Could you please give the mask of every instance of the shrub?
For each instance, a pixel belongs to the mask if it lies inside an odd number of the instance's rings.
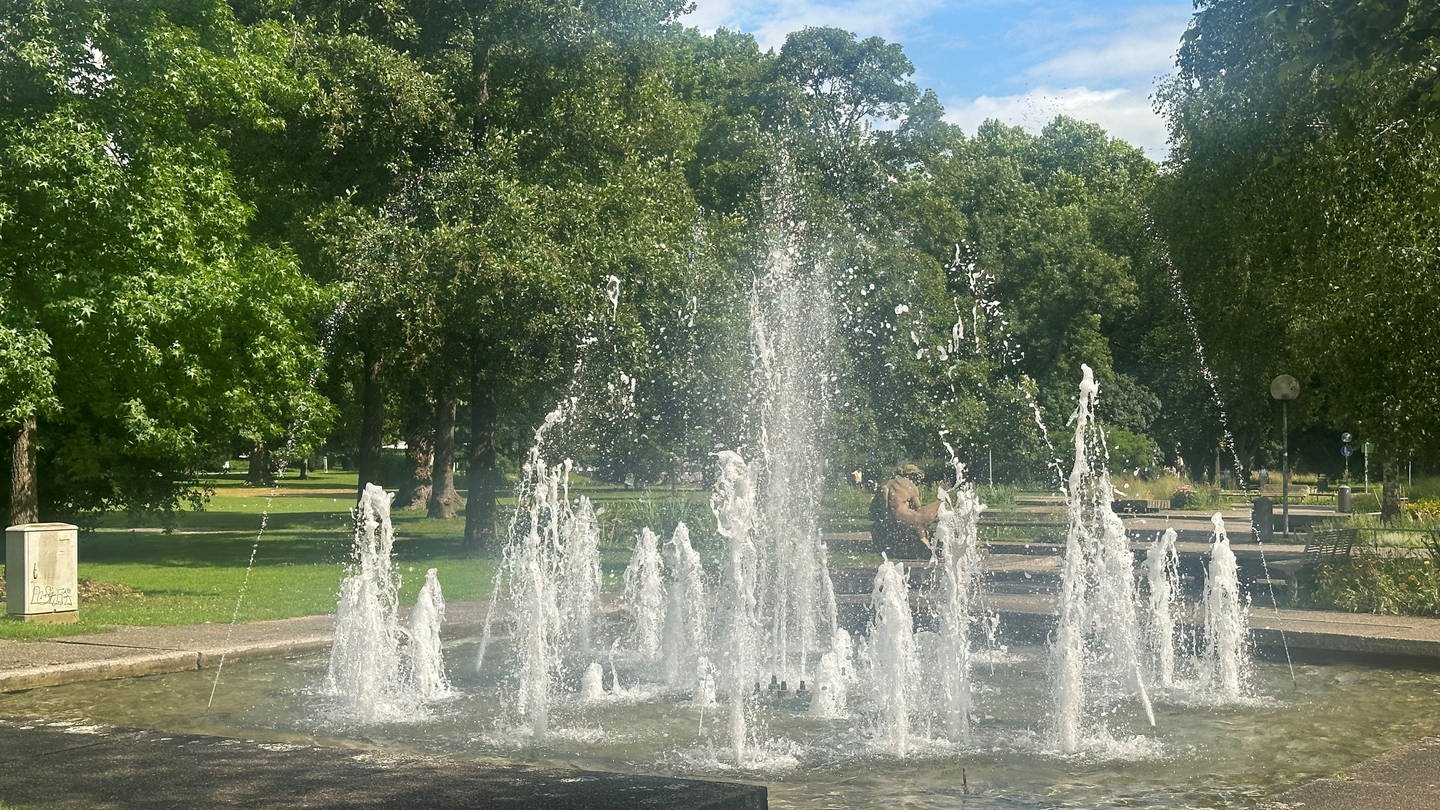
[[[1129,473],[1138,475],[1150,473],[1155,467],[1160,454],[1154,441],[1148,437],[1119,428],[1110,427],[1106,429],[1106,442],[1109,458],[1108,466],[1112,474]]]
[[[1410,501],[1404,505],[1403,510],[1404,515],[1414,521],[1429,523],[1440,523],[1440,497],[1430,496],[1425,498]]]
[[[627,549],[634,545],[636,536],[642,528],[650,528],[664,539],[668,538],[679,522],[685,522],[690,531],[691,541],[697,547],[715,544],[715,522],[706,499],[693,495],[689,497],[642,497],[600,500],[595,502],[596,508],[602,510],[599,519],[602,529],[602,545]]]
[[[1116,474],[1111,477],[1117,492],[1117,497],[1144,500],[1168,500],[1185,482],[1175,473],[1166,473],[1159,476]]]
[[[1313,593],[1309,600],[1312,606],[1358,612],[1400,615],[1440,616],[1440,570],[1432,558],[1389,557],[1371,553],[1363,553],[1347,561],[1320,565],[1315,572]]]
[[[1375,494],[1363,491],[1354,493],[1351,498],[1351,512],[1357,514],[1375,512],[1379,512],[1381,508],[1379,498]]]
[[[1220,488],[1203,485],[1187,483],[1180,484],[1170,496],[1171,509],[1203,510],[1210,510],[1220,508],[1223,504],[1223,496]]]

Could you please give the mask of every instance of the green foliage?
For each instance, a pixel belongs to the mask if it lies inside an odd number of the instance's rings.
[[[1440,523],[1440,496],[1429,496],[1422,498],[1412,498],[1404,507],[1404,513],[1414,521],[1429,523]]]
[[[1157,200],[1156,217],[1195,312],[1234,425],[1274,426],[1273,406],[1265,396],[1269,379],[1282,371],[1300,378],[1304,394],[1291,408],[1292,423],[1327,425],[1330,432],[1360,431],[1376,443],[1382,473],[1395,491],[1397,461],[1403,452],[1432,452],[1440,439],[1440,400],[1430,379],[1438,362],[1426,317],[1440,305],[1435,286],[1421,280],[1435,275],[1440,235],[1432,218],[1439,172],[1440,128],[1434,127],[1435,38],[1419,33],[1435,16],[1429,4],[1292,2],[1287,0],[1200,3],[1180,48],[1177,74],[1159,94],[1176,146]],[[1260,437],[1243,441],[1253,453]]]
[[[839,486],[826,489],[822,494],[821,509],[819,519],[822,529],[827,532],[846,532],[869,531],[871,524],[869,511],[875,495],[874,490],[868,487]]]
[[[1158,451],[1153,440],[1146,436],[1119,428],[1109,427],[1104,430],[1110,472],[1130,472],[1136,475],[1153,472],[1157,466]]]
[[[197,3],[20,2],[0,58],[0,420],[40,417],[42,491],[50,505],[68,509],[177,508],[200,460],[261,447],[302,455],[324,442],[368,460],[383,439],[424,434],[438,403],[459,399],[475,504],[490,502],[502,459],[520,458],[544,412],[573,397],[579,414],[554,434],[557,448],[608,480],[658,481],[705,469],[715,448],[750,442],[746,294],[784,216],[798,233],[791,258],[832,281],[837,318],[827,460],[877,478],[899,458],[946,458],[945,443],[988,481],[1050,481],[1052,457],[1037,421],[1055,426],[1071,411],[1082,361],[1097,370],[1116,463],[1133,469],[1203,421],[1175,419],[1198,389],[1182,373],[1186,343],[1144,214],[1157,167],[1094,125],[1060,116],[1037,135],[990,121],[970,138],[946,122],[938,97],[913,85],[913,67],[899,45],[829,27],[804,28],[767,53],[749,35],[676,26],[684,2],[460,3]],[[335,350],[323,397],[316,327]],[[487,530],[477,512],[467,534]]]
[[[1225,503],[1222,492],[1216,487],[1183,482],[1169,495],[1171,509],[1203,510],[1212,510],[1222,508]]]
[[[1307,604],[1315,607],[1360,612],[1399,615],[1440,616],[1440,570],[1434,558],[1390,557],[1371,552],[1358,555],[1345,562],[1320,565],[1314,576],[1314,590],[1303,597]]]
[[[1351,501],[1351,511],[1356,514],[1377,513],[1380,511],[1380,503],[1379,496],[1372,492],[1360,491],[1352,492]]]
[[[240,25],[225,4],[152,1],[122,4],[33,2],[15,8],[20,24],[0,54],[0,200],[0,330],[14,339],[0,356],[0,390],[7,396],[6,422],[39,415],[39,487],[44,511],[66,513],[116,506],[174,509],[185,496],[194,466],[245,431],[279,437],[298,424],[299,411],[322,423],[328,407],[309,388],[319,359],[311,344],[309,322],[320,303],[316,290],[300,276],[288,250],[254,244],[245,229],[253,211],[238,193],[237,169],[226,150],[237,131],[272,131],[282,123],[271,102],[290,95],[282,33],[272,24]],[[305,443],[307,424],[293,436]]]
[[[682,492],[671,495],[653,491],[628,494],[625,498],[608,499],[596,502],[603,534],[602,545],[631,550],[642,527],[649,528],[663,539],[668,539],[679,523],[685,523],[690,532],[692,544],[697,548],[715,547],[719,542],[706,493]]]
[[[12,425],[43,412],[52,412],[59,406],[54,394],[56,363],[50,352],[50,339],[43,331],[33,328],[16,328],[0,323],[0,402],[5,403],[0,413],[0,424]],[[3,299],[0,299],[0,320],[7,314]]]

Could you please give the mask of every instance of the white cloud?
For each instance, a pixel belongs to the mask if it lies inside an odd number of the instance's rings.
[[[1172,71],[1175,50],[1192,12],[1185,4],[1134,7],[1119,18],[1078,17],[1065,20],[1031,18],[1020,25],[1017,37],[1028,40],[1033,63],[1020,72],[1013,93],[946,99],[947,118],[970,134],[989,117],[1036,132],[1060,113],[1099,124],[1110,134],[1141,148],[1157,162],[1167,155],[1167,130],[1163,119],[1154,112],[1150,98],[1158,79]]]
[[[1037,87],[1019,95],[1001,96],[982,96],[977,98],[946,101],[946,119],[959,126],[968,134],[973,135],[980,124],[991,118],[1034,132],[1039,131],[1056,116],[1061,114],[1099,124],[1111,135],[1143,149],[1148,156],[1159,162],[1166,154],[1166,129],[1163,121],[1153,111],[1147,95],[1131,89],[1117,87],[1095,90],[1082,86],[1062,88]]]
[[[861,38],[879,36],[887,40],[903,42],[908,31],[937,9],[941,0],[848,0],[839,3],[818,0],[697,0],[695,10],[681,21],[707,32],[721,26],[753,33],[762,49],[778,49],[790,33],[811,26],[835,27],[854,32]]]
[[[1025,70],[1024,74],[1028,79],[1042,83],[1072,85],[1129,79],[1150,82],[1156,77],[1171,72],[1179,39],[1189,20],[1189,10],[1178,6],[1136,8],[1122,19],[1102,21],[1086,20],[1049,33],[1046,39],[1052,46],[1044,49],[1053,52]],[[1053,45],[1058,40],[1066,44],[1056,50]]]
[[[1098,5],[1080,5],[1079,13],[1067,13],[1053,5],[1032,0],[732,0],[697,0],[696,10],[683,21],[708,32],[720,26],[753,33],[762,48],[779,48],[789,33],[811,25],[832,26],[901,43],[941,33],[957,45],[967,40],[970,58],[990,59],[1009,68],[993,86],[980,89],[981,95],[966,95],[967,64],[956,58],[917,64],[916,80],[921,86],[952,87],[942,95],[950,120],[971,133],[988,117],[1037,131],[1059,113],[1098,123],[1113,135],[1138,146],[1156,161],[1166,154],[1166,127],[1150,106],[1156,79],[1172,71],[1175,48],[1192,12],[1190,3],[1164,0],[1108,13]],[[996,16],[1009,21],[1009,30],[981,44],[957,22],[973,15]]]

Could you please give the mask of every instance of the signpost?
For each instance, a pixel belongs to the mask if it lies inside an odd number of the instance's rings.
[[[1271,397],[1282,402],[1282,445],[1283,449],[1282,488],[1283,534],[1289,536],[1290,530],[1288,504],[1288,492],[1291,474],[1288,453],[1288,402],[1297,398],[1300,390],[1299,382],[1292,375],[1282,374],[1273,379],[1270,386]]]

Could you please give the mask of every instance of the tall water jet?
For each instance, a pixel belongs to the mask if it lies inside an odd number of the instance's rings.
[[[1105,466],[1103,433],[1093,417],[1099,390],[1090,367],[1082,365],[1082,379],[1074,422],[1074,462],[1068,479],[1066,547],[1062,566],[1058,625],[1051,649],[1055,672],[1052,742],[1064,753],[1073,753],[1081,747],[1092,685],[1108,691],[1125,682],[1138,698],[1151,725],[1155,720],[1140,669],[1135,583],[1132,558],[1123,523],[1111,508],[1115,493]]]
[[[847,631],[838,627],[833,631],[830,648],[820,658],[816,668],[811,688],[812,696],[808,711],[811,716],[828,719],[839,719],[846,715],[849,691],[858,680],[854,667],[853,644]]]
[[[561,482],[568,475],[569,463],[547,466],[536,444],[521,472],[531,484],[527,526],[523,536],[506,561],[509,571],[507,582],[511,599],[510,617],[517,646],[516,695],[515,709],[534,737],[542,737],[548,729],[550,700],[559,674],[559,611],[556,588],[561,515],[566,506],[560,495]]]
[[[789,222],[785,199],[778,200],[777,225],[771,235],[764,273],[756,279],[749,299],[755,364],[752,378],[753,406],[758,422],[759,509],[757,527],[759,568],[755,585],[765,639],[763,658],[768,671],[792,682],[808,677],[811,656],[820,654],[829,646],[835,623],[835,604],[818,519],[823,478],[822,420],[830,386],[826,362],[834,329],[829,281],[823,273],[801,262],[798,232]]]
[[[323,690],[338,701],[337,711],[344,718],[368,723],[412,718],[425,700],[444,696],[431,679],[437,668],[443,680],[443,664],[439,659],[438,635],[443,606],[438,614],[423,602],[416,609],[421,615],[426,643],[434,633],[434,649],[416,660],[413,637],[409,659],[402,654],[402,634],[398,617],[398,580],[392,557],[394,537],[389,511],[389,495],[379,486],[367,483],[354,510],[353,572],[342,581],[330,658]],[[439,586],[432,569],[427,578],[437,595]],[[425,669],[422,680],[417,666]]]
[[[1154,682],[1165,688],[1174,686],[1175,666],[1174,646],[1177,633],[1178,605],[1180,595],[1178,551],[1176,545],[1177,533],[1168,526],[1147,551],[1144,566],[1147,589],[1147,604],[1145,634],[1146,649],[1149,655]]]
[[[698,688],[701,662],[707,641],[705,589],[700,557],[691,544],[689,530],[682,521],[676,527],[664,549],[665,567],[670,572],[670,583],[668,588],[661,656],[666,682],[672,688],[687,687]]]
[[[1237,560],[1230,546],[1221,514],[1217,512],[1212,517],[1214,532],[1202,602],[1204,615],[1205,643],[1200,661],[1200,672],[1213,697],[1225,700],[1239,699],[1245,687],[1249,663],[1247,647],[1248,629],[1248,608],[1242,601],[1239,593]]]
[[[602,574],[599,547],[600,528],[595,510],[589,498],[581,495],[568,521],[562,526],[561,577],[559,588],[559,608],[566,650],[579,662],[588,662],[595,651],[594,629],[597,606],[602,584]]]
[[[871,604],[874,614],[866,647],[866,661],[871,703],[874,708],[873,724],[877,745],[892,756],[904,757],[910,752],[910,715],[919,693],[919,668],[909,596],[908,578],[903,563],[885,560],[878,568],[871,595]]]
[[[938,683],[947,733],[953,741],[968,740],[972,704],[970,627],[975,616],[982,580],[978,535],[979,518],[985,508],[976,495],[973,484],[966,480],[964,467],[947,443],[955,480],[953,489],[939,489],[940,508],[934,539],[940,575],[938,618],[939,649],[932,681]]]
[[[717,454],[718,474],[710,502],[719,534],[727,543],[726,567],[720,595],[719,681],[720,691],[728,699],[730,740],[735,765],[743,765],[747,760],[748,734],[746,703],[750,693],[750,684],[758,675],[755,656],[761,641],[755,585],[759,559],[753,535],[756,505],[755,472],[736,452],[722,451]]]
[[[630,635],[632,646],[638,661],[645,665],[657,663],[661,650],[665,616],[665,598],[662,571],[663,563],[659,552],[657,535],[650,528],[641,528],[630,561],[624,573],[622,601],[631,620]]]
[[[440,634],[445,614],[445,604],[436,569],[430,568],[408,621],[407,632],[409,643],[407,660],[409,677],[417,696],[424,700],[436,700],[451,697],[454,693],[444,668]]]

